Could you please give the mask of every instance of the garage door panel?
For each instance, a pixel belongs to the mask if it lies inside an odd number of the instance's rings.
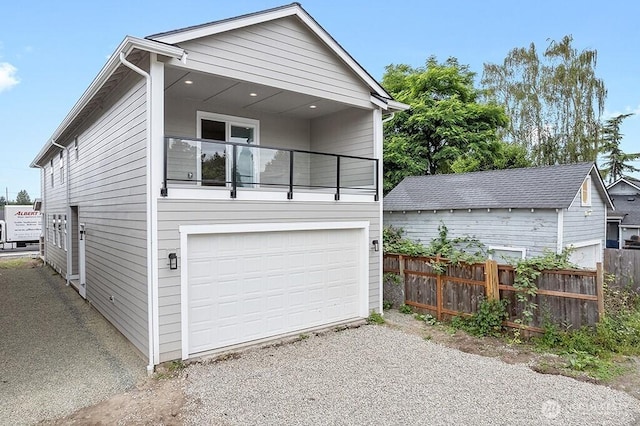
[[[258,232],[251,233],[190,235],[187,241],[188,260],[188,351],[192,354],[340,321],[357,318],[361,302],[361,287],[362,251],[366,250],[362,237],[362,228],[333,230]]]

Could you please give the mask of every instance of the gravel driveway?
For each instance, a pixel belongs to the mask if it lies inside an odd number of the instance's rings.
[[[136,353],[130,344],[94,309],[80,298],[76,292],[48,267],[39,267],[31,269],[0,269],[0,405],[0,425],[13,425],[32,424],[42,420],[60,417],[131,388],[142,378],[146,377],[145,363]]]
[[[640,418],[640,402],[622,392],[560,376],[538,374],[523,365],[510,365],[493,358],[486,358],[437,345],[418,336],[382,326],[364,326],[359,328],[310,337],[292,344],[246,352],[237,358],[206,365],[193,365],[186,369],[185,393],[187,398],[186,423],[196,425],[296,425],[428,424],[433,425],[469,424],[482,425],[538,424],[547,425],[618,425],[635,424]]]

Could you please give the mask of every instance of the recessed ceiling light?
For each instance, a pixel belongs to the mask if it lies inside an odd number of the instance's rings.
[[[193,81],[191,80],[185,80],[184,83],[188,85],[194,84],[193,83]]]
[[[309,108],[314,109],[318,107],[315,105],[310,105]]]
[[[252,97],[257,97],[258,95],[259,94],[253,92],[248,95]]]

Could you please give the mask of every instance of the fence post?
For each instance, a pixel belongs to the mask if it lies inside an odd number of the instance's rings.
[[[604,281],[603,266],[601,262],[598,262],[596,268],[596,288],[598,311],[598,320],[601,321],[605,314],[604,303],[604,288],[603,290]]]
[[[442,298],[443,294],[442,281],[442,273],[436,273],[436,317],[438,321],[442,321],[442,308],[443,303]],[[439,264],[440,262],[440,257],[439,253],[436,257],[436,263]]]
[[[402,286],[402,299],[405,306],[407,301],[406,297],[407,291],[407,287],[405,275],[404,271],[405,269],[404,256],[402,255],[398,255],[398,265],[399,275],[401,280]]]
[[[499,283],[498,274],[497,261],[493,260],[487,260],[485,265],[486,283],[486,296],[488,301],[496,300],[500,300],[499,289]]]

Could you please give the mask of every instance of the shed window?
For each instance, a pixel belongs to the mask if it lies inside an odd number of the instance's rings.
[[[587,177],[584,181],[581,187],[581,206],[591,206],[591,177]]]

